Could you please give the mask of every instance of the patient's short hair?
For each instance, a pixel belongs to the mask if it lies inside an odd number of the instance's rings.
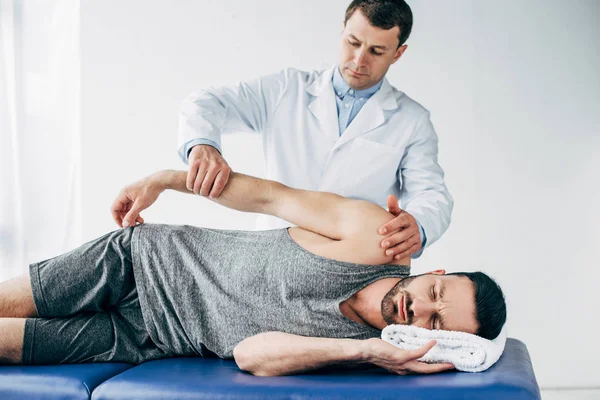
[[[475,297],[476,317],[479,327],[476,334],[486,339],[495,339],[499,334],[506,320],[506,302],[502,291],[500,287],[493,279],[483,272],[457,272],[445,274],[448,275],[465,276],[473,282],[475,289]]]

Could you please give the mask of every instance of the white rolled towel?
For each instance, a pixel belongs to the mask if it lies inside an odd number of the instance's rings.
[[[468,372],[478,372],[485,371],[495,363],[503,353],[507,337],[505,325],[496,339],[489,340],[473,334],[455,331],[437,330],[432,330],[410,325],[389,325],[382,330],[381,339],[405,350],[413,350],[421,347],[431,340],[436,339],[436,345],[419,360],[430,363],[452,363],[457,370]]]

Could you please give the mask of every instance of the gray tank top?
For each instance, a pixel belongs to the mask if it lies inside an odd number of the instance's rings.
[[[369,284],[383,278],[409,276],[410,267],[394,265],[364,265],[337,261],[314,254],[300,247],[290,236],[287,228],[264,231],[246,231],[224,230],[185,226],[142,224],[134,229],[132,241],[132,260],[141,309],[150,337],[164,351],[171,356],[205,355],[207,349],[224,359],[232,357],[234,347],[245,338],[267,331],[280,331],[303,336],[364,339],[380,336],[380,330],[354,322],[340,313],[339,304]]]

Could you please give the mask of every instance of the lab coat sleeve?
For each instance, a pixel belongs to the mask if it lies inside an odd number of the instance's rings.
[[[400,203],[402,208],[413,216],[422,225],[426,238],[426,246],[430,246],[439,239],[449,226],[454,202],[444,182],[444,173],[438,162],[438,138],[430,119],[430,114],[427,110],[416,124],[412,136],[400,163],[398,171],[398,177],[402,185],[400,197]],[[421,252],[413,254],[413,258],[420,256]]]
[[[225,86],[195,91],[186,97],[180,106],[178,130],[178,155],[187,164],[186,144],[197,139],[206,139],[215,143],[221,150],[221,134],[235,132],[250,132],[261,133],[268,119],[279,103],[287,86],[290,72],[289,70],[283,70],[278,73],[261,77],[231,86]]]

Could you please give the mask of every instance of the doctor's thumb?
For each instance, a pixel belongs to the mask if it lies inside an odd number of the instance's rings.
[[[399,205],[398,200],[395,195],[389,195],[387,200],[388,206],[388,211],[396,215],[400,214],[402,210]]]

